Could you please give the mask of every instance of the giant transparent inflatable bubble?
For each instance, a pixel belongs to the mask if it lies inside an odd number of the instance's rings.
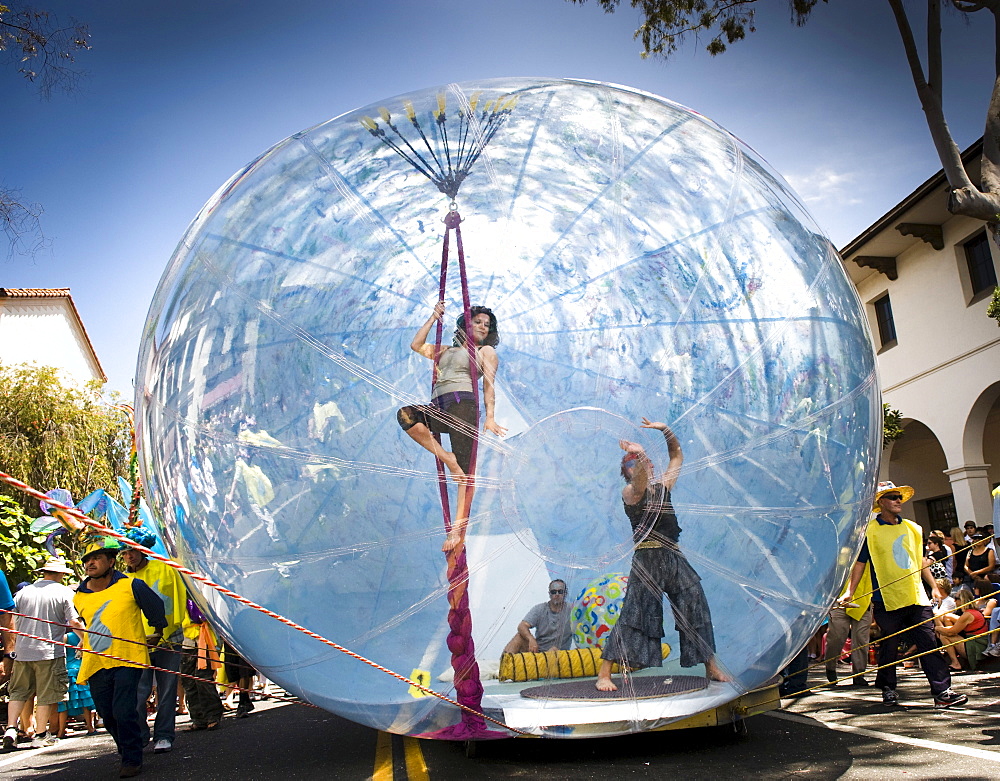
[[[799,650],[827,612],[857,547],[870,504],[880,443],[881,410],[866,320],[836,253],[787,184],[742,142],[703,116],[662,98],[614,85],[568,80],[510,79],[444,86],[385,100],[304,131],[276,145],[225,184],[198,215],[170,261],[151,306],[140,358],[137,403],[144,473],[171,552],[188,566],[366,658],[457,701],[472,676],[482,682],[476,710],[522,732],[554,736],[607,735],[651,729],[722,704],[766,682]],[[644,417],[671,427],[685,459],[671,497],[681,529],[679,547],[708,596],[717,662],[730,681],[706,680],[703,666],[680,667],[679,620],[664,597],[665,660],[622,680],[618,699],[592,701],[593,670],[565,697],[537,691],[554,680],[498,680],[500,654],[531,607],[549,599],[549,581],[565,580],[568,602],[629,574],[635,544],[623,506],[619,439],[641,443],[659,473],[670,461],[666,437],[640,425]],[[431,362],[409,348],[438,298],[445,218],[455,197],[472,302],[490,307],[499,319],[496,419],[508,434],[479,433],[475,494],[465,541],[467,576],[448,567],[436,461],[399,427],[395,410],[430,398]],[[468,713],[212,591],[206,605],[223,635],[266,677],[328,711],[395,734],[443,735]],[[463,142],[480,151],[456,191],[441,191],[416,162],[447,172]],[[445,316],[448,338],[463,307],[453,237]],[[703,683],[650,697],[642,681],[687,676]],[[451,627],[449,592],[467,585],[467,614]],[[455,643],[463,647],[462,671],[452,669]],[[457,486],[448,482],[453,516]]]

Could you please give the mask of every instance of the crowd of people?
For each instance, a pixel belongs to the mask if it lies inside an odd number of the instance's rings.
[[[219,686],[238,699],[235,717],[247,717],[254,708],[251,696],[255,671],[231,648],[221,644],[176,570],[108,537],[88,546],[81,560],[85,576],[73,589],[62,582],[74,572],[62,559],[51,558],[39,568],[36,582],[22,584],[12,596],[6,576],[0,571],[0,612],[4,656],[0,684],[7,683],[7,719],[1,749],[7,753],[28,742],[32,749],[55,745],[75,724],[90,736],[102,728],[112,736],[121,759],[120,778],[140,774],[147,745],[157,754],[172,751],[178,712],[190,715],[188,730],[218,730],[226,705]],[[146,548],[155,543],[151,534],[138,529],[127,535]]]
[[[876,640],[878,670],[874,682],[887,706],[899,705],[896,683],[897,659],[913,657],[926,676],[936,707],[945,708],[965,703],[968,697],[951,689],[951,677],[977,669],[986,657],[1000,657],[1000,610],[996,609],[1000,592],[1000,579],[993,525],[978,527],[972,520],[947,532],[932,530],[925,540],[920,526],[902,517],[902,505],[914,495],[913,487],[880,482],[860,557],[853,567],[845,590],[830,612],[826,625],[816,635],[813,655],[823,659],[828,682],[837,683],[849,676],[854,687],[870,686],[864,675],[869,662],[869,642]],[[841,677],[836,667],[845,655],[845,642],[849,637],[851,675]],[[822,655],[815,649],[825,647]]]

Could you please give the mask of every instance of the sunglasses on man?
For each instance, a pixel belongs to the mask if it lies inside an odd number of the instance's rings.
[[[892,501],[901,501],[903,497],[901,494],[896,493],[894,494],[885,494],[882,498]]]

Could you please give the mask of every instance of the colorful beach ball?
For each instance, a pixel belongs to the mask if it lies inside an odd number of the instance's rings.
[[[628,575],[619,573],[608,573],[592,581],[584,587],[576,599],[572,617],[572,625],[577,647],[601,647],[617,621],[628,584]]]

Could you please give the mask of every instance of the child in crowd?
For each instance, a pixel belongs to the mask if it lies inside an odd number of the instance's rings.
[[[955,599],[952,595],[952,580],[948,578],[939,578],[935,580],[937,586],[947,595],[944,599],[939,601],[932,598],[932,605],[934,614],[936,618],[935,623],[938,624],[937,617],[954,611],[957,604]]]
[[[64,738],[70,716],[83,716],[88,736],[96,733],[93,708],[94,704],[90,694],[89,684],[76,684],[76,679],[80,669],[83,652],[79,650],[67,649],[65,658],[67,671],[69,676],[69,683],[66,699],[58,705],[58,715],[57,738]],[[80,645],[80,639],[73,631],[66,633],[66,643],[74,645]]]

